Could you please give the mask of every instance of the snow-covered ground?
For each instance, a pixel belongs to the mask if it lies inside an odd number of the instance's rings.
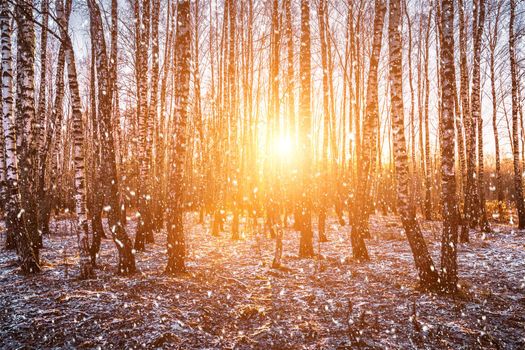
[[[299,235],[291,230],[285,230],[283,269],[275,270],[270,267],[273,256],[274,243],[271,239],[247,234],[241,241],[231,241],[227,232],[217,239],[209,233],[209,225],[199,225],[193,215],[186,217],[189,274],[174,277],[162,274],[166,261],[164,232],[156,234],[156,244],[148,245],[147,252],[136,254],[140,274],[130,277],[115,277],[116,251],[112,240],[104,240],[97,280],[78,281],[76,238],[71,220],[54,221],[51,228],[58,234],[45,238],[41,257],[45,263],[42,274],[31,277],[20,276],[16,267],[16,255],[12,252],[0,251],[0,348],[143,348],[262,348],[266,349],[435,348],[496,348],[525,349],[525,234],[506,226],[496,226],[493,234],[472,233],[471,243],[459,247],[460,276],[463,294],[454,298],[418,292],[415,271],[410,251],[399,223],[394,217],[373,216],[371,226],[372,239],[366,241],[373,261],[361,264],[352,261],[347,227],[341,227],[331,220],[328,233],[330,241],[319,248],[323,259],[297,259]],[[439,222],[426,222],[423,227],[434,261],[439,264]],[[128,232],[135,231],[131,221]]]

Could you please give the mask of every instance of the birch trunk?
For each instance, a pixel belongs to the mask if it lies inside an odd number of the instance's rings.
[[[431,8],[427,18],[427,21],[425,34],[424,61],[424,105],[423,109],[424,117],[424,129],[425,143],[424,147],[425,161],[425,167],[424,171],[425,177],[425,188],[424,211],[425,220],[432,220],[432,193],[431,189],[432,173],[432,167],[430,155],[430,143],[429,120],[429,101],[430,95],[429,64],[429,56],[430,36],[432,12]]]
[[[115,145],[111,115],[111,100],[109,100],[111,85],[109,80],[107,56],[100,10],[94,0],[88,0],[88,4],[92,29],[92,35],[95,35],[95,40],[96,66],[98,86],[98,113],[100,120],[102,155],[102,159],[104,170],[105,181],[108,182],[109,188],[104,201],[106,205],[104,209],[108,215],[108,221],[111,233],[119,254],[118,273],[123,274],[130,274],[136,272],[135,259],[132,249],[132,243],[126,232],[122,219],[119,189],[116,166]]]
[[[12,237],[14,242],[7,242],[15,244],[21,260],[21,268],[24,273],[36,273],[40,271],[38,252],[33,245],[25,224],[20,197],[19,186],[19,174],[17,156],[17,146],[16,142],[13,88],[13,79],[11,38],[12,34],[11,21],[12,20],[10,6],[6,0],[2,0],[0,11],[1,48],[2,60],[2,121],[4,134],[3,135],[5,147],[6,195],[6,215],[5,219],[8,236]]]
[[[58,172],[58,157],[57,155],[59,148],[61,136],[63,113],[64,87],[65,51],[65,45],[60,43],[57,61],[57,65],[55,79],[56,88],[54,101],[49,120],[44,147],[45,151],[42,153],[41,164],[46,164],[48,157],[50,157],[49,176],[49,180],[50,188],[44,190],[48,192],[47,203],[42,203],[43,208],[42,221],[41,226],[44,234],[49,234],[49,223],[51,215],[51,211],[57,207],[58,203],[58,189],[56,185],[56,180]],[[65,27],[67,27],[69,22],[69,16],[71,9],[71,0],[66,1],[65,18]],[[40,174],[41,178],[45,178],[45,168],[38,169],[44,174]]]
[[[509,41],[508,39],[510,63],[512,86],[512,134],[513,156],[514,184],[514,189],[515,193],[514,197],[516,204],[518,215],[518,229],[525,229],[525,205],[523,199],[522,176],[519,155],[518,120],[519,98],[518,100],[519,81],[517,69],[515,37],[514,28],[516,15],[515,14],[516,0],[510,0]]]
[[[412,21],[407,6],[407,0],[404,0],[403,4],[405,15],[407,21],[408,39],[408,65],[410,96],[409,125],[410,123],[410,138],[411,176],[417,179],[416,153],[415,152],[416,147],[415,138],[415,98],[413,82],[412,54],[413,50],[412,27]],[[412,181],[410,202],[413,204],[416,199],[417,181]]]
[[[18,0],[15,10],[15,18],[18,27],[17,40],[18,47],[17,54],[17,80],[16,121],[17,155],[19,163],[19,187],[22,203],[23,212],[21,216],[26,226],[33,245],[33,250],[38,258],[38,251],[42,246],[41,234],[38,229],[38,214],[37,187],[36,177],[37,173],[37,136],[34,93],[34,79],[35,73],[34,69],[35,55],[35,36],[32,1]]]
[[[495,166],[496,188],[498,205],[497,222],[503,217],[503,204],[504,198],[503,194],[501,170],[501,158],[499,138],[497,122],[497,101],[496,84],[495,61],[495,54],[499,36],[499,23],[502,3],[498,2],[492,30],[489,29],[490,36],[489,45],[490,54],[489,67],[491,84],[492,108],[492,123],[494,139],[495,155]]]
[[[477,211],[479,216],[478,223],[482,231],[487,232],[491,230],[488,221],[486,211],[484,191],[484,173],[483,132],[482,125],[483,123],[481,111],[481,90],[480,81],[481,69],[480,65],[482,44],[483,31],[485,18],[485,5],[484,0],[479,0],[476,6],[479,17],[475,21],[473,28],[475,32],[474,41],[474,57],[472,79],[471,104],[471,109],[473,125],[472,132],[475,133],[474,129],[477,128],[478,144],[478,157],[477,196]]]
[[[57,13],[61,27],[61,38],[64,42],[65,48],[65,53],[68,69],[68,75],[69,87],[71,95],[73,126],[73,157],[74,165],[75,209],[77,216],[78,223],[77,232],[80,256],[80,278],[83,279],[91,278],[95,275],[90,257],[89,229],[86,211],[86,191],[84,145],[84,133],[83,118],[81,108],[81,101],[76,70],[76,66],[72,43],[67,32],[65,13],[62,2],[62,0],[56,1]]]
[[[460,242],[469,242],[469,228],[476,225],[476,207],[475,203],[477,198],[475,182],[476,173],[475,164],[475,157],[476,153],[475,144],[475,125],[472,119],[469,97],[468,98],[469,86],[469,80],[467,62],[467,37],[465,25],[464,4],[464,0],[459,0],[458,6],[459,22],[459,28],[460,68],[461,77],[460,84],[460,89],[463,119],[465,124],[466,136],[467,172],[467,181],[465,193],[463,214],[464,216],[464,223],[459,238]]]
[[[325,14],[327,5],[325,0],[319,2],[318,12],[319,24],[322,73],[323,99],[323,124],[322,147],[321,166],[320,173],[323,175],[319,178],[322,183],[320,197],[318,226],[319,234],[319,242],[327,242],[326,231],[326,219],[330,188],[329,182],[330,180],[329,161],[328,154],[329,146],[330,112],[329,99],[330,97],[328,77],[328,70],[327,36],[326,29]]]
[[[140,147],[139,156],[139,172],[138,207],[138,224],[134,248],[141,251],[145,251],[145,243],[152,240],[152,228],[150,204],[151,203],[150,174],[151,156],[150,149],[151,139],[150,134],[152,119],[148,106],[148,74],[149,70],[148,59],[148,55],[150,43],[150,19],[151,15],[150,0],[142,0],[142,14],[139,9],[139,0],[135,0],[134,9],[135,9],[136,37],[136,60],[137,94],[137,107],[139,126],[139,143]]]
[[[458,227],[455,164],[454,95],[454,83],[455,79],[454,56],[454,0],[441,0],[441,44],[440,48],[442,79],[442,117],[440,121],[441,147],[442,204],[443,228],[441,246],[441,280],[443,292],[454,293],[457,289],[457,249]]]
[[[302,193],[300,194],[299,223],[299,227],[301,234],[299,252],[299,257],[312,257],[314,254],[312,224],[311,217],[312,207],[310,190],[312,183],[311,179],[312,163],[312,137],[311,95],[311,47],[310,24],[310,0],[301,0],[301,34],[300,57],[300,77],[301,81],[299,106],[300,110],[299,120],[300,130],[299,140],[300,164],[300,179],[302,183]]]
[[[294,59],[293,27],[292,26],[291,0],[284,0],[285,20],[285,34],[287,53],[287,78],[286,93],[288,100],[289,135],[291,136],[294,146],[297,136],[295,112],[295,94],[294,90],[295,84]]]
[[[401,12],[401,5],[400,0],[390,0],[388,40],[389,40],[389,69],[390,91],[393,135],[393,148],[395,163],[395,170],[397,182],[398,211],[412,251],[421,286],[426,289],[436,289],[438,285],[438,274],[435,268],[414,213],[410,210],[409,197],[409,183],[408,162],[404,128],[404,118],[402,76],[402,63]]]
[[[46,210],[45,177],[45,173],[46,163],[41,161],[46,159],[43,155],[45,151],[44,143],[45,139],[46,109],[47,98],[46,93],[47,59],[47,37],[49,10],[49,0],[42,0],[41,4],[42,22],[40,48],[40,60],[41,64],[40,71],[40,81],[37,114],[36,113],[38,138],[37,143],[38,150],[37,187],[37,198],[40,203],[38,210],[38,220],[39,230],[45,234],[48,229],[45,216]]]
[[[375,149],[371,146],[376,143],[373,139],[376,135],[373,129],[378,126],[379,113],[378,104],[378,66],[380,57],[385,13],[386,13],[386,3],[382,0],[375,0],[374,32],[367,87],[366,102],[366,110],[363,127],[362,157],[358,166],[363,177],[357,184],[356,205],[356,213],[352,227],[351,238],[353,254],[354,258],[360,260],[368,260],[369,258],[364,240],[364,236],[368,229],[368,216],[366,212],[368,202],[371,198],[369,189],[374,169],[371,168],[371,158],[376,156]]]
[[[159,38],[159,22],[160,0],[152,0],[152,29],[151,31],[152,57],[151,97],[149,114],[153,121],[153,126],[154,132],[151,142],[154,148],[154,154],[151,158],[152,167],[149,171],[153,174],[150,181],[150,186],[154,203],[149,203],[149,217],[151,228],[150,234],[152,239],[153,229],[158,230],[163,227],[163,223],[162,210],[159,210],[159,206],[162,202],[162,198],[159,194],[160,184],[159,182],[161,169],[157,160],[159,153],[159,135],[161,127],[158,111],[159,95],[159,82],[160,68],[159,61],[160,57]]]
[[[166,273],[178,273],[186,271],[185,262],[185,243],[183,221],[184,208],[183,201],[184,159],[186,152],[187,139],[186,138],[186,128],[188,116],[187,112],[189,95],[190,81],[190,71],[191,49],[190,0],[179,0],[178,4],[177,21],[177,28],[175,42],[175,59],[177,63],[175,70],[175,78],[176,82],[175,91],[175,111],[176,115],[175,134],[175,150],[173,166],[170,171],[170,180],[173,190],[170,197],[170,206],[167,225],[168,225],[168,236],[167,240],[168,256],[168,261],[166,269]]]
[[[6,195],[6,175],[5,152],[5,145],[3,123],[0,118],[0,210],[2,213],[2,218],[6,209],[5,205]],[[0,77],[2,72],[1,65],[0,63]],[[8,240],[13,237],[9,234]],[[2,102],[0,98],[0,107]]]

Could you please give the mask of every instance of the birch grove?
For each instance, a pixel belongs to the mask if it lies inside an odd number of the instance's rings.
[[[5,228],[4,248],[17,251],[17,264],[24,273],[39,273],[45,263],[39,260],[64,220],[73,220],[78,242],[78,275],[83,279],[94,279],[107,262],[107,254],[115,253],[118,275],[133,275],[140,271],[144,256],[163,245],[167,261],[165,272],[174,275],[191,271],[192,248],[197,243],[185,237],[199,228],[202,242],[229,238],[234,245],[254,238],[259,254],[262,240],[272,240],[272,267],[285,270],[289,248],[301,259],[313,259],[322,270],[324,252],[337,242],[334,233],[343,232],[350,245],[347,253],[359,264],[384,258],[373,247],[379,235],[374,220],[392,216],[411,251],[420,287],[434,292],[457,293],[461,272],[457,262],[460,249],[480,234],[495,234],[501,225],[525,227],[522,183],[525,136],[523,125],[523,2],[495,0],[362,0],[358,1],[302,0],[241,1],[237,0],[135,0],[123,3],[116,0],[20,0],[1,3],[2,135],[0,145],[0,209]],[[434,240],[426,231],[439,224],[440,264],[435,265]],[[288,230],[297,232],[297,245],[287,246]],[[111,237],[115,250],[104,243]]]
[[[0,348],[170,348],[251,349],[458,348],[525,349],[524,261],[525,207],[523,188],[525,156],[525,0],[0,0],[1,110],[0,145]]]

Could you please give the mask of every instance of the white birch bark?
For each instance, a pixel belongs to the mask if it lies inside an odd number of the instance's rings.
[[[86,211],[86,190],[84,148],[84,130],[81,107],[81,101],[76,70],[76,64],[72,44],[67,31],[65,14],[62,1],[58,0],[56,4],[57,10],[57,16],[59,17],[61,26],[61,37],[65,46],[65,58],[67,63],[69,87],[71,96],[73,127],[73,151],[75,199],[75,209],[77,217],[77,230],[80,258],[80,278],[84,279],[94,277],[94,272],[90,256],[89,229],[88,221]]]
[[[4,134],[5,152],[6,188],[6,223],[7,229],[13,236],[16,247],[21,260],[22,271],[26,273],[35,273],[40,271],[40,267],[38,261],[38,257],[35,253],[28,233],[22,219],[23,211],[21,205],[19,190],[19,178],[17,156],[17,148],[15,132],[15,123],[13,89],[13,79],[11,37],[12,34],[10,10],[7,0],[2,0],[0,12],[1,46],[2,62],[2,121]]]

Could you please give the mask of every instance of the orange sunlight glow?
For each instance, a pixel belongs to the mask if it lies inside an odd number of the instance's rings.
[[[289,158],[293,153],[293,144],[289,136],[283,136],[278,138],[274,141],[274,151],[276,155],[282,158]]]

